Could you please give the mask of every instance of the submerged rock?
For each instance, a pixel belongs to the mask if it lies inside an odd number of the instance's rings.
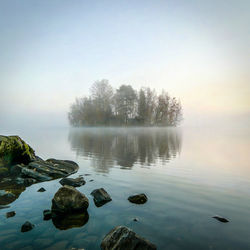
[[[43,220],[50,220],[52,218],[52,214],[51,210],[44,210],[43,213]]]
[[[11,212],[7,212],[6,215],[7,218],[13,217],[17,214],[16,213],[15,211],[9,211]]]
[[[147,197],[146,195],[142,193],[143,194],[139,194],[131,196],[128,197],[128,200],[133,203],[139,204],[143,204],[147,202]]]
[[[91,192],[91,194],[94,198],[94,202],[97,207],[99,207],[103,205],[112,200],[109,194],[102,188],[98,189],[96,189]]]
[[[85,184],[86,183],[83,177],[80,177],[76,178],[64,178],[58,182],[60,183],[60,184],[64,186],[65,185],[76,187],[79,187]]]
[[[221,222],[226,223],[230,221],[225,218],[217,215],[212,217],[214,218]]]
[[[34,228],[34,224],[32,224],[28,221],[27,221],[22,225],[21,230],[21,232],[26,232],[32,230]]]
[[[38,190],[36,191],[39,192],[45,192],[47,190],[42,187]]]
[[[52,212],[57,213],[70,213],[76,211],[83,211],[88,209],[89,203],[88,198],[83,194],[77,190],[73,187],[65,185],[58,190],[54,196],[52,200]]]
[[[147,240],[141,237],[134,232],[130,229],[124,226],[118,226],[113,229],[106,235],[102,241],[101,245],[101,249],[106,250],[128,250],[126,249],[133,250],[140,250],[138,249],[145,250],[155,250],[156,246]]]

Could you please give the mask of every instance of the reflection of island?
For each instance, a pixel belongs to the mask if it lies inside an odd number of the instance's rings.
[[[96,128],[76,128],[70,130],[69,137],[69,142],[70,140],[72,150],[76,152],[76,154],[91,159],[96,170],[96,171],[107,173],[112,166],[118,165],[129,170],[136,162],[142,166],[149,166],[158,162],[165,163],[176,156],[180,152],[182,139],[180,131],[174,128]]]

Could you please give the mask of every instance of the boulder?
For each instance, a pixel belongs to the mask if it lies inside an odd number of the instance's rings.
[[[94,198],[94,202],[97,207],[99,207],[103,205],[112,200],[109,194],[102,188],[98,189],[96,189],[91,192],[91,194]]]
[[[65,185],[58,190],[54,196],[52,200],[52,212],[57,213],[71,213],[77,211],[83,211],[88,209],[89,203],[88,198],[83,194],[77,190],[73,187]]]
[[[21,232],[26,232],[32,230],[34,227],[35,226],[28,221],[27,221],[22,225],[21,230]]]
[[[101,249],[106,250],[128,250],[126,249],[133,250],[155,250],[156,246],[147,240],[141,237],[134,232],[130,229],[124,226],[117,226],[108,233],[104,238],[101,243]]]
[[[147,202],[147,197],[146,195],[142,193],[143,194],[139,194],[131,196],[128,197],[128,200],[133,203],[139,204],[143,204]]]
[[[80,177],[76,178],[64,178],[59,181],[61,185],[64,185],[62,186],[66,185],[75,187],[79,187],[83,185],[85,185],[86,182],[85,181],[83,177]]]
[[[10,165],[16,163],[22,163],[26,164],[35,159],[35,151],[26,143],[18,136],[6,136],[0,135],[0,167],[3,165]]]

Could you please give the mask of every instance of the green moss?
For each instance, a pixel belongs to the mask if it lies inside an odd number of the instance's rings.
[[[22,163],[27,163],[32,160],[35,156],[35,153],[33,149],[18,136],[0,136],[0,161],[4,162],[5,164]]]

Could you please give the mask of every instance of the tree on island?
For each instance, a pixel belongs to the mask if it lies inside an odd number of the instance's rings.
[[[161,94],[157,95],[155,91],[148,88],[141,88],[138,93],[131,85],[121,85],[115,92],[112,87],[106,79],[100,81],[96,81],[92,86],[90,90],[91,94],[89,97],[77,98],[70,108],[68,115],[69,121],[72,126],[112,126],[110,125],[119,126],[176,126],[182,121],[182,107],[180,102],[174,97],[170,97],[168,93],[163,90]]]

